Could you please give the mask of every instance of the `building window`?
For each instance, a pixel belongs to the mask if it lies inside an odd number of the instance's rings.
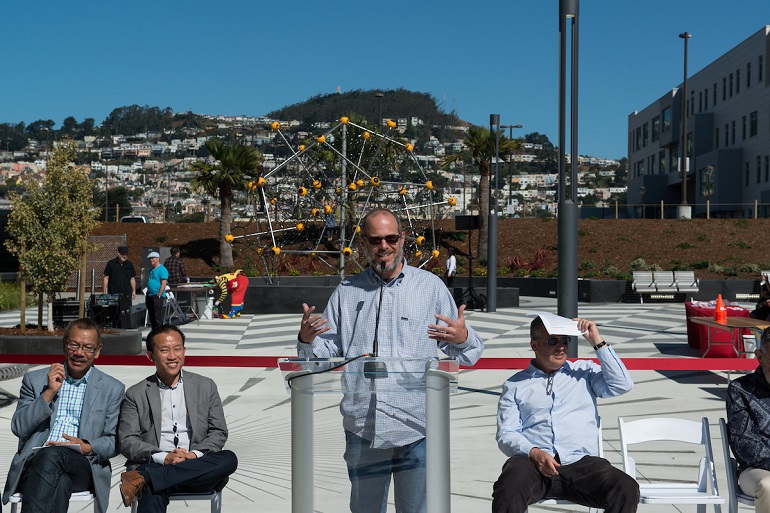
[[[705,90],[704,88],[704,109],[707,110],[708,110],[708,106],[709,100],[708,102],[709,91],[707,87]]]
[[[660,116],[657,116],[653,118],[652,123],[652,142],[655,142],[659,140],[660,134]]]
[[[715,128],[715,148],[718,149],[719,147],[719,127]]]
[[[635,147],[637,151],[641,149],[641,127],[637,127],[636,132],[636,136]]]
[[[756,183],[760,183],[761,181],[761,156],[757,156],[756,159]]]
[[[698,112],[701,113],[703,109],[703,96],[702,92],[699,92],[699,108]]]
[[[745,140],[746,138],[746,115],[742,116],[742,140]]]
[[[646,122],[642,127],[642,146],[645,147],[648,145],[649,134],[648,125]]]
[[[746,63],[746,87],[749,88],[751,84],[751,62]]]
[[[661,150],[659,153],[659,174],[663,174],[667,172],[666,159],[666,154],[665,150]],[[766,157],[766,161],[767,163],[767,159]]]
[[[749,186],[749,179],[750,167],[749,162],[745,162],[745,185],[748,186]]]
[[[729,124],[725,124],[725,130],[724,134],[725,138],[724,146],[727,147],[729,146]]]
[[[691,91],[690,103],[689,108],[688,116],[692,115],[695,113],[694,104],[695,100],[694,91]]]
[[[740,69],[737,69],[735,75],[736,73],[736,94],[739,94],[740,90]]]
[[[733,95],[734,78],[734,74],[730,72],[729,77],[729,97],[732,97]]]
[[[715,107],[717,103],[717,82],[713,83],[713,103]]]
[[[758,111],[754,111],[750,113],[750,126],[749,130],[750,134],[750,137],[753,137],[757,135],[758,131]]]
[[[770,156],[766,156],[764,157],[765,171],[765,182],[770,181]]]
[[[639,160],[637,164],[637,166],[638,176],[642,176],[645,174],[644,169],[644,160]]]
[[[727,80],[724,76],[723,78],[722,91],[722,96],[724,102],[726,100],[727,86]]]
[[[735,136],[736,122],[733,120],[731,123],[731,144],[735,145]]]
[[[651,155],[649,158],[649,174],[653,175],[654,173],[655,175],[655,159],[654,155]]]
[[[671,107],[666,107],[662,112],[662,133],[668,132],[671,128]]]

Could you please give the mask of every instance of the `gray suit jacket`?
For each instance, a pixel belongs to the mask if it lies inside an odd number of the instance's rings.
[[[109,459],[117,455],[117,431],[119,411],[125,388],[123,384],[93,366],[87,386],[80,421],[79,438],[88,440],[92,447],[92,453],[87,456],[91,466],[96,508],[101,513],[106,512],[108,507],[111,473],[111,467]],[[15,492],[21,477],[25,461],[31,456],[33,447],[42,446],[46,441],[57,413],[59,394],[56,394],[51,404],[47,404],[41,395],[48,387],[48,367],[27,373],[23,379],[18,404],[12,419],[11,430],[19,438],[18,451],[12,459],[2,499],[3,504],[8,503],[10,496]]]
[[[162,419],[160,392],[156,375],[154,374],[127,390],[121,409],[119,427],[119,441],[120,451],[127,459],[127,467],[132,468],[141,463],[148,463],[152,461],[152,454],[160,452],[159,444]],[[191,426],[190,450],[197,450],[204,453],[219,451],[224,447],[228,433],[222,405],[216,385],[210,378],[186,371],[183,372],[185,403]]]

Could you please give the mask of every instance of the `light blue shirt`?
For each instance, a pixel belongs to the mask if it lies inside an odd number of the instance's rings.
[[[69,374],[65,363],[65,370],[66,376],[58,392],[57,411],[55,420],[46,442],[57,441],[65,442],[64,434],[75,437],[79,437],[80,419],[89,376],[91,372],[92,367],[90,367],[84,376],[79,379],[72,378]]]
[[[497,427],[497,443],[502,452],[508,456],[518,455],[528,457],[531,449],[536,447],[554,456],[558,453],[561,464],[571,464],[588,455],[598,456],[598,415],[596,397],[612,397],[621,395],[633,389],[633,382],[622,362],[611,347],[605,346],[596,352],[601,366],[589,360],[567,361],[559,370],[554,372],[551,394],[547,394],[549,375],[535,367],[533,359],[528,368],[514,375],[505,382],[498,406]]]
[[[385,284],[382,297],[381,317],[378,334],[379,356],[399,358],[410,357],[432,359],[438,358],[438,348],[448,356],[457,358],[460,364],[468,366],[475,364],[483,350],[483,341],[467,323],[468,337],[464,343],[455,345],[428,339],[428,324],[442,324],[434,316],[439,313],[451,319],[457,319],[457,308],[451,295],[441,279],[431,273],[405,264],[400,274]],[[346,375],[345,390],[360,390],[364,393],[346,393],[340,405],[344,429],[372,442],[372,447],[381,448],[404,446],[425,437],[425,393],[406,392],[407,384],[402,392],[387,391],[370,394],[371,378]],[[313,358],[352,357],[372,352],[379,297],[382,281],[370,268],[360,274],[346,279],[335,289],[323,314],[330,329],[313,340],[312,344],[297,343],[299,357]],[[383,380],[374,380],[381,390]]]
[[[167,269],[162,265],[159,266],[150,270],[147,281],[147,295],[153,296],[157,296],[163,280],[168,281],[169,274]],[[166,297],[165,289],[160,297]]]

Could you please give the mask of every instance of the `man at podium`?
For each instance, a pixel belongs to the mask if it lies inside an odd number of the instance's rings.
[[[451,295],[441,279],[431,273],[408,265],[404,258],[404,232],[397,216],[387,209],[374,209],[364,218],[360,242],[370,265],[366,271],[343,280],[333,293],[322,316],[314,313],[316,307],[303,304],[304,313],[298,338],[298,356],[319,358],[352,357],[364,354],[390,358],[436,358],[439,349],[448,356],[457,358],[460,364],[468,366],[478,361],[483,350],[483,342],[473,329],[465,323],[462,305],[458,311]],[[388,492],[392,475],[395,489],[396,511],[400,513],[420,513],[426,511],[425,452],[425,393],[405,391],[401,393],[346,393],[340,406],[346,440],[345,458],[351,483],[350,509],[354,513],[384,513],[387,507]]]

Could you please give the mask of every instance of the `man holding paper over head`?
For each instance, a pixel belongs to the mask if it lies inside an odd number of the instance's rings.
[[[528,368],[515,374],[504,383],[498,407],[497,440],[500,450],[509,457],[493,489],[493,513],[526,512],[527,506],[545,498],[559,498],[590,507],[601,508],[607,513],[629,513],[637,511],[639,488],[635,480],[598,456],[598,416],[596,398],[618,396],[632,390],[633,383],[624,365],[610,346],[601,337],[595,322],[578,318],[572,320],[543,312],[536,312],[530,327],[530,345],[535,355]],[[596,352],[601,366],[589,360],[567,362],[567,347],[578,334],[582,336]]]
[[[341,357],[349,358],[374,352],[373,341],[378,340],[378,356],[392,358],[437,358],[439,349],[448,356],[457,358],[460,364],[468,366],[478,361],[484,347],[480,337],[465,322],[462,305],[458,311],[450,293],[440,278],[432,273],[407,265],[403,251],[405,234],[396,215],[387,209],[374,209],[362,221],[361,243],[370,265],[366,271],[342,281],[330,298],[323,315],[313,315],[315,308],[305,304],[297,348],[299,356],[324,358]],[[341,404],[346,441],[345,458],[351,483],[350,509],[354,513],[385,513],[391,476],[394,482],[396,511],[400,513],[420,513],[425,511],[425,394],[408,390],[369,393],[379,386],[373,378],[366,378],[365,372],[357,379],[350,376],[347,390],[362,392],[346,392]],[[404,375],[401,380],[408,380],[412,376]]]
[[[2,499],[5,504],[15,492],[22,492],[22,510],[26,513],[67,513],[70,495],[74,492],[91,491],[94,495],[96,511],[100,513],[107,511],[111,476],[110,458],[117,455],[117,432],[119,412],[124,393],[123,384],[97,369],[93,363],[99,356],[102,345],[102,335],[97,325],[89,318],[74,320],[66,328],[63,337],[64,361],[26,374],[23,379],[16,410],[11,421],[11,430],[19,439],[18,452],[13,456]]]

